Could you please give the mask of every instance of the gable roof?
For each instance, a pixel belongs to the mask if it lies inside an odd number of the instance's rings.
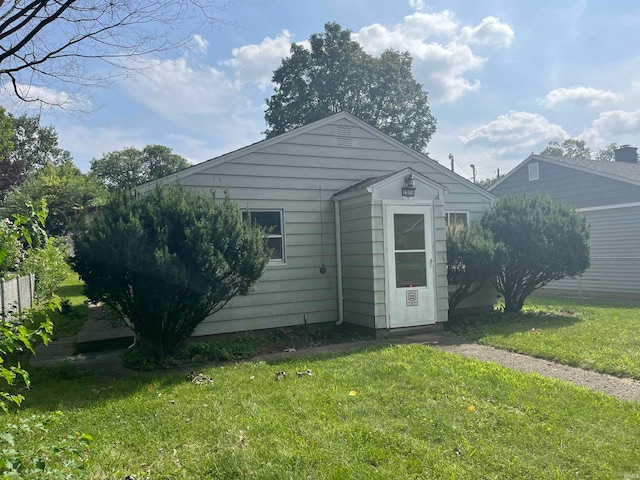
[[[399,177],[403,178],[410,172],[416,179],[423,184],[437,190],[443,194],[447,192],[447,188],[409,167],[402,168],[403,169],[383,175],[375,177],[369,177],[333,194],[332,198],[335,200],[339,200],[350,197],[357,192],[366,189],[383,186],[395,180]]]
[[[463,183],[469,188],[490,200],[494,200],[495,196],[456,173],[451,171],[428,156],[414,150],[351,114],[343,111],[312,123],[308,124],[272,138],[262,140],[247,146],[200,163],[153,181],[149,182],[138,187],[145,190],[166,182],[172,183],[210,168],[281,142],[293,138],[337,121],[346,120],[365,130],[379,139],[406,153],[421,162],[439,170],[444,175],[449,177],[454,181]]]
[[[636,163],[627,163],[623,162],[595,160],[583,158],[578,158],[560,157],[537,154],[531,154],[531,155],[491,186],[488,191],[491,191],[531,161],[541,161],[608,178],[636,185],[640,185],[640,164]]]

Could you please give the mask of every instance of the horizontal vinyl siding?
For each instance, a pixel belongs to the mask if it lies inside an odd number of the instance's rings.
[[[340,201],[341,235],[343,279],[344,317],[346,322],[369,328],[375,328],[374,315],[375,293],[374,288],[376,272],[373,267],[373,248],[371,226],[371,197],[368,194]]]
[[[614,294],[631,295],[640,296],[640,207],[626,207],[584,212],[591,229],[591,266],[578,278],[569,278],[549,283],[547,288],[574,292],[608,292]]]
[[[253,292],[247,296],[235,298],[198,328],[197,334],[221,333],[301,324],[306,314],[309,322],[337,321],[337,306],[334,207],[331,195],[364,179],[382,175],[410,167],[444,186],[450,192],[445,196],[446,210],[477,212],[482,212],[490,200],[476,191],[471,184],[448,172],[434,162],[424,163],[406,151],[343,118],[338,124],[351,127],[351,147],[338,146],[335,124],[307,130],[297,136],[285,136],[278,142],[269,141],[241,154],[230,155],[228,161],[221,163],[213,159],[210,167],[196,166],[198,173],[182,172],[178,182],[199,192],[207,193],[214,189],[219,198],[225,188],[241,208],[276,210],[284,210],[284,237],[286,264],[270,264]],[[363,306],[353,304],[353,314],[359,323],[373,328],[374,317],[384,320],[384,265],[382,210],[353,201],[352,210],[346,208],[342,213],[344,276],[345,297],[350,294],[361,303],[363,292],[369,292],[372,308],[362,317]],[[366,235],[367,223],[372,218],[371,235]],[[324,275],[319,272],[323,262],[328,271]]]

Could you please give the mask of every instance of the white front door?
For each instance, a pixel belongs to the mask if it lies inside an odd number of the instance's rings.
[[[388,274],[386,279],[387,293],[386,297],[389,328],[396,328],[432,324],[436,322],[436,293],[434,255],[433,210],[432,205],[387,205],[385,211],[385,253]]]

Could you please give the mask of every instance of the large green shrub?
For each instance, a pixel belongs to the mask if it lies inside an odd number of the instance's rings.
[[[516,312],[521,310],[525,300],[534,290],[543,286],[554,280],[575,276],[585,271],[589,266],[589,230],[584,216],[568,205],[554,204],[548,196],[513,196],[500,199],[481,219],[481,225],[492,233],[494,241],[503,243],[508,253],[494,284],[498,291],[504,298],[506,312]]]
[[[205,318],[220,309],[234,296],[247,294],[250,288],[262,275],[270,256],[262,230],[242,221],[240,211],[227,194],[219,201],[212,195],[199,195],[180,188],[157,188],[137,198],[124,194],[117,196],[107,205],[98,210],[90,225],[79,229],[74,236],[75,251],[74,266],[85,282],[87,296],[92,300],[104,302],[130,321],[141,348],[157,356],[170,356]]]
[[[505,256],[504,246],[500,243],[496,244],[493,240],[491,232],[484,230],[480,225],[474,225],[469,228],[459,228],[451,227],[447,229],[446,243],[447,247],[447,272],[449,285],[457,286],[455,290],[449,293],[449,304],[450,310],[454,310],[461,301],[475,294],[488,282],[493,281],[500,270]]]
[[[69,274],[70,270],[67,260],[66,244],[63,239],[52,238],[48,238],[45,244],[40,248],[33,248],[27,250],[25,258],[20,264],[18,271],[22,276],[31,273],[35,274],[35,300],[39,303],[51,298],[56,290]]]

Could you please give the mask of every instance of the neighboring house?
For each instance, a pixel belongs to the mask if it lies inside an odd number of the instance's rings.
[[[625,146],[616,151],[615,161],[611,162],[577,158],[564,158],[533,154],[488,189],[499,198],[514,194],[531,195],[541,193],[550,195],[554,202],[570,204],[585,215],[591,229],[591,267],[582,275],[573,279],[569,278],[550,283],[544,290],[548,293],[640,299],[640,165],[637,161],[637,148]]]
[[[340,113],[330,117],[196,165],[143,186],[150,189],[157,184],[179,184],[204,192],[228,189],[233,199],[260,224],[271,228],[267,242],[274,252],[264,274],[250,295],[235,297],[220,311],[203,322],[194,334],[202,335],[331,322],[346,323],[373,332],[431,325],[448,321],[445,230],[446,221],[465,225],[479,217],[495,197],[426,156],[407,147],[348,113]],[[496,296],[486,293],[468,300],[467,307],[492,306]]]

